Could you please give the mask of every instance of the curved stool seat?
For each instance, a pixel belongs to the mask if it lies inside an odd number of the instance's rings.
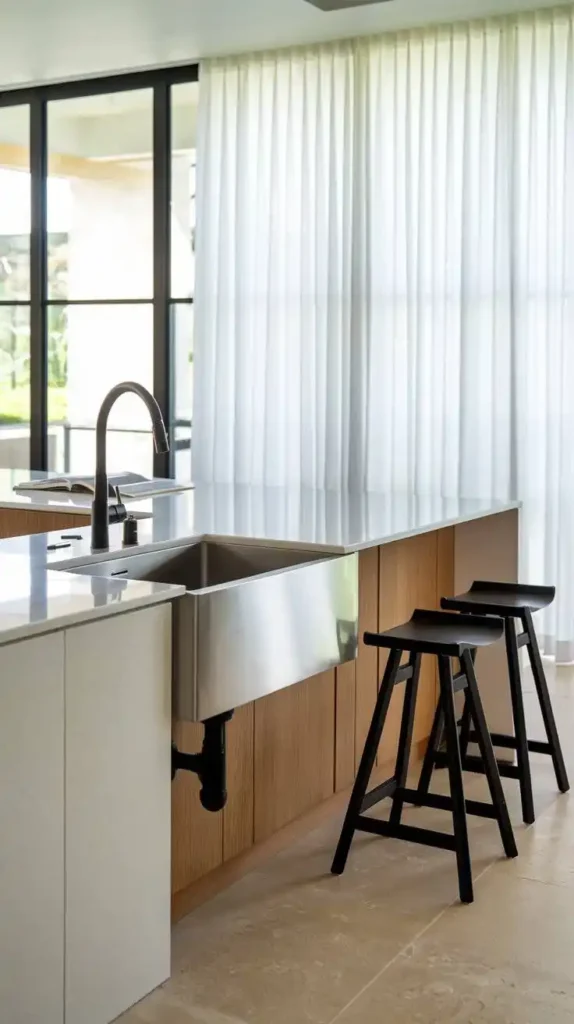
[[[533,622],[532,613],[550,605],[555,598],[555,588],[551,586],[538,586],[486,581],[475,581],[466,593],[441,599],[441,608],[461,612],[461,620],[466,620],[470,611],[485,621],[503,621],[514,729],[514,735],[491,732],[490,737],[494,746],[516,751],[516,763],[499,763],[499,770],[502,775],[519,780],[523,820],[530,825],[535,819],[529,752],[551,755],[559,790],[565,793],[570,787]],[[520,670],[519,647],[527,648],[547,738],[546,741],[530,740],[527,734]],[[429,784],[433,768],[445,764],[444,755],[438,750],[442,726],[440,701],[428,749],[423,766],[420,785],[423,790]],[[482,758],[468,756],[468,745],[476,739],[470,724],[470,709],[466,700],[460,725],[460,744],[463,766],[468,770],[483,772],[485,767]],[[517,633],[517,620],[522,630]]]
[[[441,608],[476,614],[498,615],[503,617],[510,616],[519,618],[528,610],[533,613],[548,606],[555,600],[555,586],[538,586],[480,581],[475,581],[467,592],[452,598],[442,598]]]
[[[464,650],[469,650],[494,643],[503,636],[504,628],[502,620],[494,618],[485,618],[474,615],[463,615],[417,609],[408,621],[383,633],[364,633],[364,643],[368,646],[374,646],[384,648],[400,647],[403,651],[416,651],[429,654],[441,654],[460,658]]]
[[[500,778],[478,690],[474,669],[474,658],[477,648],[492,644],[502,637],[504,629],[502,619],[417,609],[408,622],[381,633],[364,633],[365,645],[389,649],[387,663],[331,870],[340,875],[344,870],[354,835],[357,830],[450,850],[456,853],[460,898],[465,903],[473,902],[473,886],[466,814],[470,813],[497,820],[505,852],[510,858],[518,855]],[[451,796],[430,793],[428,785],[415,790],[406,787],[422,655],[435,655],[438,661],[441,713],[444,717],[444,730]],[[465,799],[454,695],[457,690],[465,690],[471,720],[475,728],[489,786],[491,803]],[[393,776],[367,792],[395,685],[406,683],[396,762]],[[401,820],[404,803],[449,810],[453,820],[453,834],[403,824]],[[386,797],[392,798],[389,820],[384,822],[363,813]],[[452,658],[460,660],[461,671],[453,675]],[[404,651],[410,653],[408,663],[401,664]]]

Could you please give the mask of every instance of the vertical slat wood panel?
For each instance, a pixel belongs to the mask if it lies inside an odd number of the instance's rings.
[[[298,684],[261,699],[255,705],[255,842],[263,840],[283,826],[333,794],[334,789],[335,727],[335,671],[331,670]]]
[[[442,597],[454,594],[455,554],[455,528],[447,528],[437,532],[437,590],[436,607],[440,609],[440,602]],[[438,701],[439,689],[438,663],[435,658],[435,706]],[[459,693],[455,698],[457,709],[461,713],[464,701],[463,694]],[[456,660],[453,664],[454,671],[460,669],[460,665]]]
[[[63,530],[81,529],[90,525],[90,516],[88,510],[85,515],[45,511],[33,511],[16,508],[14,509],[0,509],[0,539]]]
[[[340,666],[336,670],[336,723],[335,746],[335,791],[339,792],[352,784],[355,774],[355,725],[356,703],[356,660]]]
[[[223,859],[223,812],[215,814],[204,810],[200,803],[199,796],[200,785],[196,775],[186,771],[179,771],[172,785],[172,892],[178,892],[222,863]],[[174,740],[181,751],[192,753],[199,751],[203,740],[203,725],[179,722],[174,729]]]
[[[383,546],[379,549],[380,557],[379,630],[386,630],[409,619],[415,607],[434,609],[437,603],[437,532],[431,532]],[[429,735],[436,704],[436,670],[434,659],[423,657],[413,737],[413,743]],[[393,759],[396,752],[404,694],[404,685],[398,685],[393,696],[378,756],[379,763],[385,763]],[[381,677],[386,663],[387,653],[381,649],[379,670]]]
[[[448,528],[437,532],[437,608],[440,607],[440,601],[441,597],[452,595],[455,587],[455,528]]]
[[[378,654],[376,648],[366,647],[363,642],[363,635],[366,630],[377,631],[379,619],[379,548],[373,548],[360,552],[359,558],[359,650],[356,665],[356,703],[355,726],[355,764],[357,768],[364,745],[376,700],[378,689]]]
[[[250,703],[236,710],[233,717],[227,726],[227,779],[228,801],[223,813],[223,858],[227,861],[253,846],[254,839],[254,704]]]
[[[518,578],[519,524],[519,510],[509,511],[457,525],[454,529],[454,586],[451,592],[465,592],[476,578],[504,582],[515,582]],[[479,687],[490,730],[510,734],[513,730],[504,641],[500,640],[497,644],[479,651],[476,664]],[[509,760],[509,751],[497,751],[497,756]]]

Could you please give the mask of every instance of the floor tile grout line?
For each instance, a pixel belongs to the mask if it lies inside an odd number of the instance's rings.
[[[415,945],[427,932],[431,930],[444,915],[458,904],[459,900],[454,900],[446,906],[387,962],[367,984],[358,992],[327,1024],[336,1024],[342,1017],[365,993],[369,991],[380,978],[387,972],[389,968],[403,956],[409,948]],[[493,868],[502,862],[499,858],[488,865],[474,877],[477,883]],[[522,835],[534,828],[535,822],[525,826]],[[506,863],[507,857],[503,862]]]
[[[573,888],[572,884],[556,882],[545,879],[535,878],[529,875],[520,874],[518,871],[514,877],[522,881],[532,882],[540,885],[549,886],[560,889],[571,889]]]
[[[454,906],[454,901],[443,909],[393,956],[371,980],[363,986],[355,996],[343,1007],[337,1013],[328,1023],[333,1024],[341,1019],[344,1014],[379,980],[396,961],[428,931],[429,931],[446,912]]]

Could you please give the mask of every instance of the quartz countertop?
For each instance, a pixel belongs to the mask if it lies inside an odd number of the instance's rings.
[[[232,485],[197,485],[196,489],[129,503],[129,510],[145,516],[138,524],[138,552],[206,538],[321,550],[332,554],[352,552],[518,508],[519,502],[494,499],[445,498],[440,496]],[[80,528],[73,533],[80,539],[63,540],[61,531],[0,541],[0,643],[45,631],[62,628],[73,623],[176,598],[183,593],[182,587],[72,574],[74,567],[122,553],[122,525],[111,525],[109,552],[93,554],[90,547],[90,528]],[[28,503],[28,495],[10,494],[6,474],[30,478],[29,471],[0,471],[0,507],[40,508],[70,512],[69,495],[61,500],[52,493],[47,501]],[[85,515],[89,499],[73,503]]]
[[[29,556],[0,556],[0,645],[118,613],[135,610],[176,598],[184,592],[184,587],[163,584],[92,577],[48,570]]]

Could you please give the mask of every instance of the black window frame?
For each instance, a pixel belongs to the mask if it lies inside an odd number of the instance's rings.
[[[47,207],[48,150],[47,123],[48,104],[52,101],[143,89],[153,89],[153,293],[149,301],[153,308],[153,390],[172,439],[176,428],[171,313],[172,306],[182,301],[171,297],[171,86],[197,83],[199,79],[199,64],[192,64],[22,88],[0,92],[0,108],[28,105],[30,113],[29,124],[31,196],[30,291],[29,302],[30,316],[30,470],[48,470],[48,309],[51,303],[48,294]],[[154,476],[174,477],[177,442],[173,441],[169,453],[154,453]],[[185,440],[181,447],[190,447]]]

